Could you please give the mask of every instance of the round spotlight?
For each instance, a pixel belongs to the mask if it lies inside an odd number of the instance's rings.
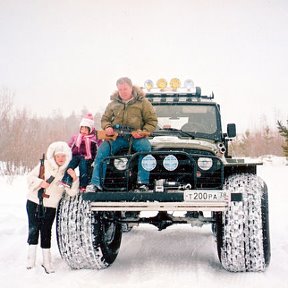
[[[149,92],[154,86],[154,84],[152,80],[146,80],[144,84],[144,86]]]
[[[147,171],[151,171],[156,168],[157,162],[154,156],[150,155],[146,155],[145,158],[144,156],[141,162],[142,167]]]
[[[170,81],[170,87],[174,90],[176,90],[181,87],[181,83],[179,79],[177,78],[172,78]]]
[[[185,79],[184,86],[189,92],[193,87],[194,89],[194,83],[191,79],[187,79],[186,81]]]
[[[167,81],[163,78],[162,78],[158,80],[157,83],[156,82],[158,88],[162,90],[166,88],[167,86]]]
[[[127,158],[118,158],[114,159],[114,167],[118,170],[122,171],[126,169],[127,168],[127,164],[128,160]]]
[[[166,170],[171,171],[175,171],[178,166],[178,162],[177,158],[173,155],[167,155],[164,159],[163,161],[163,165]]]
[[[211,158],[201,157],[200,157],[197,162],[199,168],[204,171],[208,171],[213,165],[213,160]]]

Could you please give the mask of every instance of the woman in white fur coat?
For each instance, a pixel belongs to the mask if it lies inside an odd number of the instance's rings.
[[[72,157],[71,150],[66,142],[59,141],[50,144],[47,150],[46,157],[47,158],[44,162],[45,169],[44,180],[39,177],[40,163],[29,173],[27,178],[28,184],[28,191],[26,209],[27,209],[29,229],[28,237],[27,241],[29,245],[28,252],[28,256],[27,269],[31,269],[35,266],[37,245],[40,233],[40,247],[42,248],[43,258],[43,263],[42,265],[46,273],[51,273],[55,272],[52,265],[50,250],[51,246],[51,235],[52,227],[56,214],[56,209],[63,194],[66,190],[69,196],[75,196],[79,190],[79,181],[74,170],[70,169],[67,171],[73,180],[72,188],[65,188],[59,184]],[[47,197],[43,198],[44,216],[40,219],[38,214],[39,208],[38,190],[44,187]],[[45,181],[51,176],[55,177],[51,184]]]

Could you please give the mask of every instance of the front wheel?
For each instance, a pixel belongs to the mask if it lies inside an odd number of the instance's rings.
[[[242,193],[242,201],[234,201],[230,203],[228,210],[222,213],[218,213],[216,219],[216,231],[218,255],[220,261],[225,269],[232,272],[251,271],[264,271],[269,264],[270,260],[270,243],[268,209],[268,194],[267,187],[263,180],[255,175],[247,174],[240,174],[229,177],[224,184],[224,189],[228,190],[232,193]]]
[[[56,230],[58,246],[61,256],[71,268],[76,269],[90,268],[91,269],[102,269],[111,265],[117,257],[121,242],[122,235],[121,226],[118,222],[113,221],[115,212],[95,212],[91,211],[90,202],[82,200],[82,195],[78,195],[74,197],[66,196],[60,201],[57,214],[57,225]]]

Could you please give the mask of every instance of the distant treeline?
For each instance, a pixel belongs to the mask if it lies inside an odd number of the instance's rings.
[[[0,171],[0,174],[5,174],[9,175],[18,173],[20,168],[23,174],[23,167],[28,171],[37,164],[43,153],[45,153],[49,144],[54,141],[68,141],[73,134],[79,131],[79,124],[82,117],[88,112],[93,112],[83,108],[79,114],[72,112],[70,116],[66,117],[60,114],[56,114],[48,117],[39,117],[31,115],[27,110],[15,110],[12,97],[6,89],[0,91],[0,161],[5,163],[5,171]],[[277,122],[274,127],[264,127],[258,131],[247,131],[242,135],[237,136],[234,140],[229,143],[231,156],[259,157],[258,156],[270,154],[278,156],[284,156],[283,150],[284,138],[279,132],[277,128]],[[101,112],[94,114],[96,128],[100,127]]]
[[[271,127],[267,126],[259,130],[253,131],[248,130],[243,134],[239,135],[229,143],[229,148],[231,156],[248,157],[258,157],[264,155],[268,155],[285,156],[283,152],[284,138],[280,135],[275,122],[275,127]]]
[[[89,111],[85,108],[78,114],[72,112],[70,116],[64,118],[62,114],[57,114],[47,117],[39,117],[31,115],[27,110],[14,110],[13,97],[5,90],[0,90],[0,162],[5,162],[6,171],[0,171],[0,174],[5,174],[9,175],[17,173],[19,171],[19,167],[26,168],[27,171],[34,167],[42,156],[46,151],[49,144],[54,141],[68,141],[72,135],[79,131],[79,124],[83,116]],[[100,112],[94,115],[96,129],[100,122]]]

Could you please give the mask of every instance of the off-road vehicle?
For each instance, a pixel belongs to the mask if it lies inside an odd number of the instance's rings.
[[[226,133],[222,130],[220,106],[214,102],[214,95],[207,96],[201,95],[201,89],[193,86],[193,81],[185,81],[185,88],[179,88],[180,81],[174,78],[170,83],[172,87],[166,88],[166,83],[163,79],[157,83],[161,89],[155,89],[151,81],[146,82],[146,96],[155,108],[158,118],[158,126],[155,132],[148,137],[153,147],[151,153],[136,153],[129,148],[103,160],[107,166],[106,175],[102,177],[102,192],[80,194],[74,197],[64,196],[59,205],[57,217],[57,237],[59,249],[62,257],[70,267],[77,269],[86,268],[104,269],[114,262],[120,249],[122,234],[143,223],[155,225],[160,231],[174,224],[188,224],[192,226],[211,225],[211,232],[216,237],[218,257],[223,267],[229,271],[264,271],[270,260],[270,245],[268,211],[268,193],[266,183],[257,176],[257,163],[246,163],[241,159],[231,157],[229,152],[230,142],[236,135],[236,124],[227,124]],[[136,185],[138,157],[143,157],[141,164],[150,174],[149,191],[138,191]],[[181,232],[178,239],[181,241]]]

